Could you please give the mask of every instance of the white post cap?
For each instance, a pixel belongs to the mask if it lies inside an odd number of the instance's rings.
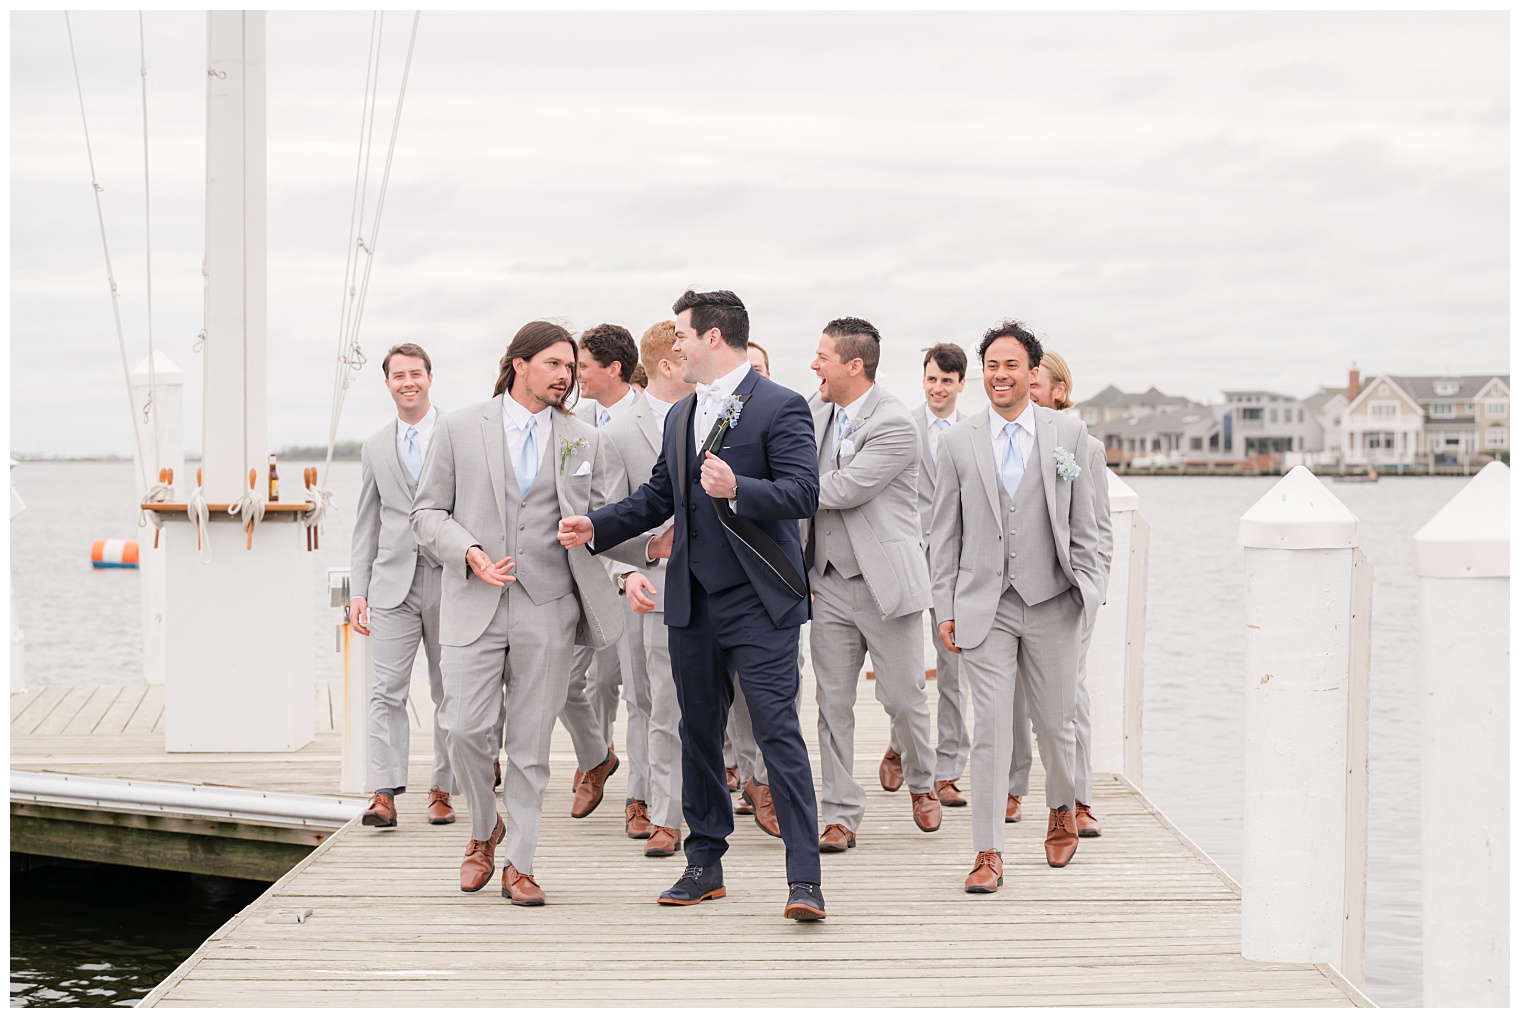
[[[1305,466],[1296,466],[1276,485],[1241,517],[1237,542],[1247,548],[1291,550],[1358,548],[1359,536],[1359,520]]]
[[[1114,512],[1139,509],[1139,496],[1130,486],[1111,469],[1105,468],[1107,477],[1110,511]]]
[[[184,375],[181,369],[171,361],[161,349],[155,348],[152,353],[153,363],[153,374],[159,384],[184,384]],[[131,376],[133,383],[146,384],[150,381],[149,358],[145,357],[133,370]]]
[[[1509,511],[1508,466],[1496,461],[1487,465],[1463,487],[1461,491],[1414,535],[1415,573],[1421,577],[1456,578],[1509,577]]]

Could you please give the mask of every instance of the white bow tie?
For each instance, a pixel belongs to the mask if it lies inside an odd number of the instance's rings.
[[[699,400],[703,405],[721,406],[726,397],[724,393],[715,385],[706,385],[702,383],[697,383],[696,388]]]

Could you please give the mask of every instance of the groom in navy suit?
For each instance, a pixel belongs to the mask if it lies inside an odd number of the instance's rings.
[[[590,542],[599,554],[674,520],[674,537],[666,579],[665,616],[682,720],[683,813],[691,832],[686,844],[687,868],[678,882],[658,899],[661,904],[689,905],[725,895],[720,864],[734,821],[721,748],[736,674],[741,674],[756,740],[767,762],[780,830],[785,843],[789,895],[785,916],[804,921],[824,918],[815,798],[810,764],[795,706],[800,680],[797,663],[799,630],[811,612],[797,521],[814,516],[818,499],[817,457],[812,419],[804,398],[753,371],[747,355],[748,314],[739,298],[729,291],[688,292],[672,307],[677,316],[675,352],[683,358],[683,375],[698,391],[674,406],[665,419],[662,451],[649,481],[624,501],[560,522],[560,542],[569,548]]]

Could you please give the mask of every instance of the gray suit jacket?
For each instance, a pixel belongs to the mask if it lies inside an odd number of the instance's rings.
[[[650,479],[662,448],[662,431],[644,395],[639,392],[631,406],[601,430],[607,455],[606,478],[607,501],[611,503],[625,499]],[[647,577],[657,590],[653,598],[658,612],[664,611],[667,560],[662,559],[651,565],[645,557],[648,541],[663,531],[662,527],[645,533],[609,550],[604,556],[636,569]],[[619,566],[614,572],[627,571]]]
[[[936,474],[936,460],[931,456],[928,439],[929,429],[927,403],[918,406],[912,413],[912,418],[920,436],[921,444],[920,467],[918,477],[918,504],[922,537],[927,548],[929,542]],[[959,418],[964,420],[965,414],[961,413]]]
[[[507,556],[505,467],[501,396],[439,417],[422,470],[410,521],[418,543],[443,565],[440,638],[444,645],[465,646],[481,636],[494,616],[504,591],[477,579],[464,560],[469,548],[478,544],[496,562]],[[552,438],[549,452],[562,516],[583,515],[604,504],[605,458],[598,432],[569,414],[551,413]],[[603,567],[582,546],[567,553],[582,614],[576,644],[600,648],[616,642],[622,633],[624,617]],[[514,573],[526,573],[537,566],[535,559],[560,552],[556,534],[537,535],[516,563]],[[580,439],[586,444],[563,460],[560,442]],[[584,475],[574,476],[583,461],[593,467]]]
[[[866,583],[883,619],[901,617],[931,607],[930,588],[917,508],[919,465],[922,443],[913,420],[902,403],[878,385],[868,395],[856,417],[859,426],[850,437],[856,453],[829,469],[819,469],[819,508],[839,511]],[[814,394],[810,400],[818,449],[833,448],[833,423],[836,407]]]
[[[1100,604],[1106,603],[1106,590],[1111,568],[1113,545],[1112,517],[1108,492],[1108,469],[1106,459],[1106,450],[1102,442],[1090,433],[1086,433],[1077,456],[1084,472],[1090,473],[1093,481],[1094,512],[1098,528],[1097,556],[1099,568],[1098,599]]]
[[[394,419],[364,441],[361,459],[361,486],[351,545],[350,596],[366,598],[372,608],[395,608],[406,599],[414,578],[419,548],[410,526],[410,516],[416,485],[398,458],[396,424]]]
[[[1000,571],[1003,522],[1001,484],[985,411],[978,411],[941,435],[933,512],[930,555],[935,613],[940,623],[955,620],[957,644],[962,648],[979,646],[987,636],[1006,582]],[[1039,463],[1059,564],[1071,585],[1079,591],[1084,611],[1084,625],[1090,626],[1102,601],[1109,564],[1100,556],[1098,506],[1107,517],[1107,475],[1097,474],[1081,456],[1086,429],[1081,419],[1035,406]],[[1057,477],[1054,452],[1058,447],[1074,453],[1081,469],[1078,477],[1068,482]]]

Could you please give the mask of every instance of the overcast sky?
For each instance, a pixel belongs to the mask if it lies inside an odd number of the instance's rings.
[[[1302,395],[1343,380],[1353,360],[1368,374],[1508,371],[1508,26],[1506,14],[423,14],[361,341],[372,362],[355,380],[338,435],[361,439],[392,412],[377,366],[388,344],[418,340],[434,355],[436,402],[448,409],[488,396],[504,344],[525,320],[554,316],[576,329],[611,320],[639,335],[688,287],[738,291],[781,382],[810,393],[817,381],[807,368],[822,324],[841,314],[870,318],[885,337],[881,383],[916,405],[922,347],[948,339],[971,349],[992,321],[1019,316],[1072,363],[1078,399],[1110,383],[1216,401],[1222,389],[1261,387]],[[130,453],[125,399],[62,14],[11,15],[11,448],[22,453]],[[270,446],[320,443],[326,438],[370,14],[268,16]],[[201,277],[204,238],[205,16],[160,12],[146,16],[153,187],[154,329],[157,345],[187,372],[186,448],[199,450]],[[77,13],[74,30],[132,363],[146,354],[140,84],[135,13]],[[388,16],[380,120],[389,125],[411,15]]]

